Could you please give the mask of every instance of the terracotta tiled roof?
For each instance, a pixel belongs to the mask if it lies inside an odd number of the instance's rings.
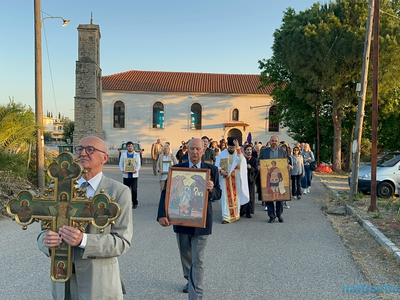
[[[102,77],[102,90],[137,91],[165,92],[210,93],[222,93],[245,94],[270,94],[272,87],[270,86],[264,89],[257,89],[260,86],[259,75],[224,74],[202,73],[176,72],[144,71],[139,71],[134,70]]]

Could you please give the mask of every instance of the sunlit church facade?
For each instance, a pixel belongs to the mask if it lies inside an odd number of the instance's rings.
[[[257,75],[219,74],[201,73],[140,71],[130,71],[102,77],[103,128],[106,140],[112,148],[119,145],[123,141],[139,141],[145,150],[143,154],[145,157],[150,155],[151,144],[159,138],[164,142],[169,141],[173,151],[177,151],[182,141],[186,141],[193,137],[207,136],[217,141],[233,136],[238,138],[241,145],[251,135],[252,142],[261,141],[264,145],[272,135],[278,135],[281,141],[285,141],[292,145],[293,141],[278,124],[269,121],[269,117],[274,114],[275,107],[272,102],[269,89],[259,89],[260,83]]]
[[[251,135],[252,142],[259,141],[265,144],[272,135],[277,135],[281,141],[285,141],[292,145],[293,141],[279,124],[270,122],[269,117],[274,115],[275,107],[272,100],[270,87],[260,89],[259,75],[221,74],[181,72],[140,71],[134,70],[102,77],[100,65],[100,30],[98,25],[92,24],[92,19],[90,24],[78,26],[78,59],[76,63],[76,79],[74,144],[78,143],[83,136],[92,135],[102,138],[107,142],[111,156],[117,154],[122,142],[130,141],[139,142],[144,150],[143,157],[150,157],[151,146],[159,137],[164,142],[169,142],[175,154],[182,142],[195,137],[207,136],[217,141],[233,136],[237,138],[241,145]]]

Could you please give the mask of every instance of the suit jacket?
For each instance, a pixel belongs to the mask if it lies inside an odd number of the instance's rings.
[[[186,152],[186,153],[180,156],[179,159],[179,164],[184,163],[188,161],[188,152]]]
[[[162,148],[163,148],[162,144],[154,143],[152,145],[151,152],[152,158],[153,160],[157,160],[159,156],[162,152]]]
[[[133,225],[131,203],[131,193],[128,187],[119,182],[108,178],[103,175],[95,194],[98,194],[102,188],[111,198],[115,198],[121,209],[121,214],[115,221],[115,225],[111,225],[104,229],[103,234],[95,227],[91,225],[86,226],[87,240],[85,250],[77,246],[73,247],[73,253],[75,268],[75,273],[78,290],[74,292],[79,294],[79,299],[85,300],[98,299],[123,299],[123,290],[119,266],[117,258],[128,251],[130,247],[133,234]],[[56,283],[52,281],[52,291],[54,299],[64,299],[64,283]],[[43,238],[45,230],[38,235],[38,246],[41,251],[50,256],[49,249],[44,246]]]
[[[270,148],[271,147],[267,147],[267,148],[262,149],[261,148],[260,155],[257,159],[257,166],[259,166],[259,160],[262,159],[270,159],[271,153],[272,152]],[[283,148],[279,148],[277,149],[278,153],[278,158],[286,158],[287,156],[286,152]]]
[[[211,160],[215,163],[216,158],[215,155],[215,151],[211,149],[207,148],[205,152],[202,157],[202,161],[204,162],[204,160]],[[179,163],[182,163],[188,161],[188,152],[185,153],[185,154],[179,157]]]
[[[199,235],[208,235],[212,233],[212,224],[213,220],[212,207],[212,201],[219,200],[221,197],[221,191],[219,183],[219,179],[218,168],[210,164],[205,163],[201,161],[201,168],[207,168],[211,170],[210,179],[214,184],[214,188],[208,195],[207,215],[206,224],[206,228],[201,228],[181,226],[173,226],[174,232],[198,236]],[[158,211],[157,220],[162,217],[166,217],[165,204],[165,197],[167,182],[161,194]],[[178,164],[173,167],[184,167],[189,168],[189,162]]]

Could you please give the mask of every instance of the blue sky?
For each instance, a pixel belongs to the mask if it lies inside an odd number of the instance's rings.
[[[71,21],[63,28],[61,19],[47,19],[43,21],[42,39],[43,63],[43,110],[61,114],[72,119],[74,118],[75,75],[75,65],[78,53],[77,47],[78,37],[77,28],[79,24],[89,24],[93,12],[93,23],[99,25],[101,34],[100,47],[100,63],[103,76],[133,70],[193,72],[236,74],[259,74],[258,60],[272,57],[271,48],[273,44],[273,32],[280,27],[283,13],[290,6],[298,12],[309,8],[317,1],[309,0],[158,0],[70,0],[66,1],[52,0],[41,0],[41,9],[49,15],[62,17]],[[20,0],[16,1],[0,0],[0,41],[0,104],[8,103],[9,97],[28,106],[35,107],[34,84],[34,0]]]

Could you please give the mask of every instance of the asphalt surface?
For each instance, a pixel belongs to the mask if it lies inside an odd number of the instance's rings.
[[[315,178],[310,194],[290,202],[291,209],[285,209],[283,215],[284,223],[267,223],[268,217],[259,201],[252,219],[243,218],[233,224],[221,224],[221,211],[218,203],[213,203],[214,217],[213,234],[209,237],[206,252],[204,282],[204,299],[375,299],[375,295],[356,293],[343,293],[343,286],[367,286],[371,285],[360,270],[342,241],[321,210],[321,204],[314,200],[329,191]],[[139,188],[139,206],[134,212],[134,235],[130,251],[120,258],[121,271],[127,291],[126,299],[141,299],[145,300],[160,299],[187,299],[187,295],[181,292],[185,282],[182,273],[176,241],[172,228],[163,228],[156,221],[156,217],[159,198],[159,184],[149,165],[144,165],[140,171]],[[50,260],[39,251],[36,244],[36,238],[40,228],[38,223],[30,225],[26,231],[13,221],[6,219],[0,219],[0,255],[2,263],[0,270],[0,299],[51,299],[49,270]],[[116,165],[106,165],[104,174],[122,182],[122,177]]]

